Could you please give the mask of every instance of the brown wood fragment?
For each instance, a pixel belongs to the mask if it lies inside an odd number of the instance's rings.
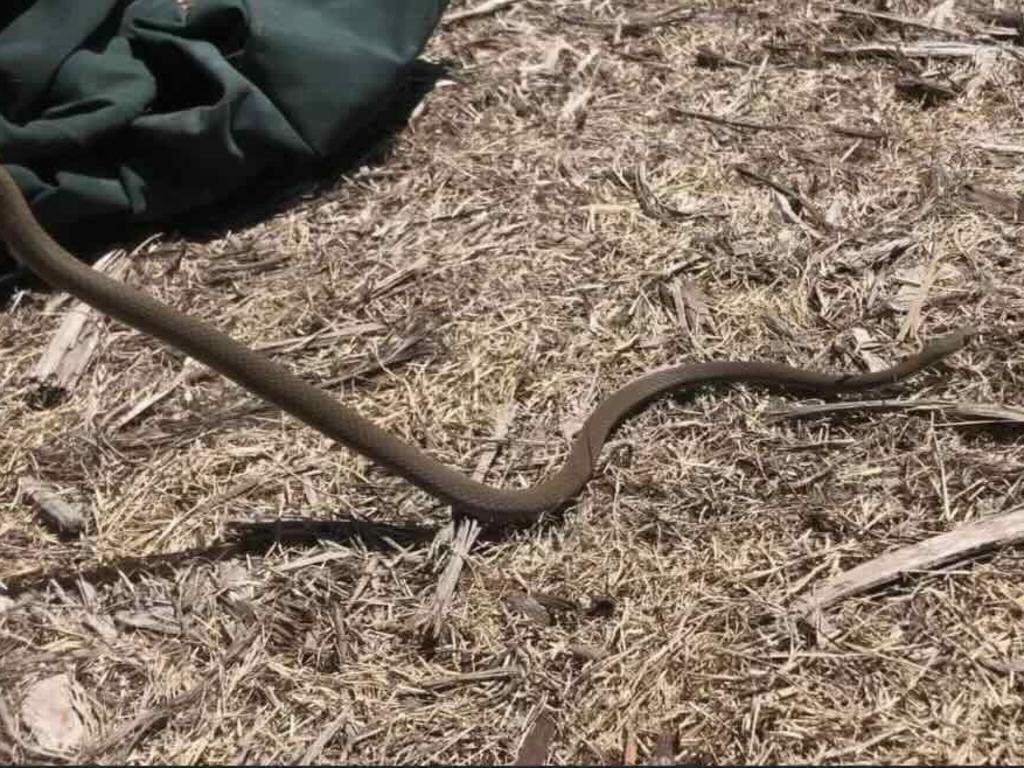
[[[515,760],[515,765],[546,765],[550,748],[555,732],[555,724],[553,719],[547,711],[541,711],[524,737]]]
[[[433,600],[427,611],[423,628],[426,639],[440,637],[446,615],[452,601],[465,560],[481,531],[480,525],[474,519],[462,519],[455,526],[448,561],[438,581]]]
[[[513,593],[506,598],[506,602],[510,609],[522,614],[537,624],[543,626],[550,626],[553,620],[547,609],[540,603],[529,595],[518,591]]]
[[[113,432],[119,431],[147,411],[167,398],[183,383],[192,383],[209,376],[211,372],[193,360],[188,358],[180,372],[171,383],[129,406],[126,413],[121,409],[115,410],[103,421],[103,425]],[[115,417],[117,422],[110,423]]]
[[[1011,658],[1003,660],[982,656],[977,659],[978,663],[982,666],[994,672],[1007,675],[1012,674],[1019,675],[1024,674],[1024,659],[1018,658]]]
[[[982,554],[996,547],[1010,545],[1024,540],[1024,507],[1018,507],[1008,512],[968,523],[949,532],[932,537],[916,544],[891,551],[832,578],[792,604],[791,613],[811,622],[827,607],[846,598],[884,585],[912,572],[923,571]]]
[[[75,680],[66,673],[59,673],[39,681],[29,688],[21,707],[21,718],[28,726],[37,744],[45,751],[64,753],[76,748],[87,737],[88,731],[86,720],[83,716],[83,701],[80,689]]]
[[[30,476],[21,477],[19,484],[21,491],[32,503],[48,523],[62,533],[71,535],[80,533],[85,527],[85,517],[79,507],[64,500],[52,485]]]
[[[650,757],[650,765],[673,765],[678,746],[677,735],[675,728],[667,728],[660,733]]]
[[[750,65],[744,62],[728,56],[705,46],[700,46],[697,51],[695,58],[696,65],[700,67],[714,69],[721,67],[748,68]]]
[[[206,285],[213,286],[231,281],[243,275],[250,275],[268,271],[281,266],[289,261],[289,256],[282,254],[273,254],[256,260],[231,263],[216,263],[209,266],[203,280]]]
[[[838,124],[834,124],[828,127],[833,132],[837,134],[854,138],[858,138],[875,141],[881,141],[887,138],[887,134],[882,130],[873,128],[868,128]]]
[[[149,631],[159,634],[174,636],[182,635],[182,628],[174,614],[174,610],[169,606],[156,606],[149,609],[130,611],[126,610],[115,612],[114,617],[116,624],[130,628]]]
[[[669,26],[685,22],[694,18],[698,12],[692,8],[670,8],[665,11],[644,16],[640,16],[628,19],[624,18],[612,20],[599,19],[576,14],[554,13],[555,18],[567,23],[595,29],[608,29],[613,31],[617,37],[623,35],[634,35],[663,26]]]
[[[640,162],[634,169],[630,182],[631,188],[642,211],[650,218],[667,223],[690,220],[696,218],[722,214],[712,214],[701,208],[697,208],[690,210],[683,210],[668,205],[657,196],[647,179],[645,163]]]
[[[362,295],[365,302],[389,293],[416,277],[426,270],[429,265],[429,258],[424,256],[412,263],[395,271],[390,275],[376,283],[370,282],[359,291]]]
[[[894,84],[896,91],[907,97],[918,99],[926,105],[932,105],[959,96],[960,90],[950,84],[941,82],[933,78],[929,78],[913,75],[907,75],[897,79]]]
[[[871,10],[854,6],[839,5],[833,10],[842,15],[855,16],[888,22],[896,25],[938,32],[959,38],[967,38],[971,35],[963,30],[937,25],[918,19],[887,12]]]
[[[577,643],[569,645],[566,650],[575,658],[583,662],[598,661],[608,656],[608,651],[603,648],[595,646]]]
[[[154,542],[154,547],[158,546],[168,539],[173,532],[186,521],[202,515],[211,510],[219,508],[233,499],[243,495],[259,487],[270,480],[269,476],[253,473],[244,475],[223,491],[197,504],[183,514],[174,518],[171,522],[159,535]]]
[[[551,594],[539,591],[533,591],[530,596],[538,603],[546,608],[549,612],[575,612],[580,609],[576,602]]]

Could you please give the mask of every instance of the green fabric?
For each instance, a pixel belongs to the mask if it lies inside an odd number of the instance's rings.
[[[172,0],[25,0],[0,12],[0,153],[42,223],[58,238],[96,220],[152,223],[229,197],[270,172],[306,167],[343,151],[347,140],[371,124],[405,67],[416,60],[448,0],[191,0],[188,12]]]

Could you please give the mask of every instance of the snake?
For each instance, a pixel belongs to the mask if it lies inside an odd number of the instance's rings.
[[[361,454],[450,506],[455,513],[490,526],[519,526],[533,523],[546,513],[556,511],[577,497],[594,475],[602,446],[623,420],[656,399],[681,389],[708,385],[751,384],[827,398],[896,383],[960,350],[978,330],[971,325],[928,341],[919,352],[883,370],[849,374],[814,371],[773,362],[723,360],[691,363],[656,369],[629,382],[600,401],[578,431],[561,468],[529,488],[500,488],[485,484],[439,461],[421,448],[384,429],[279,364],[197,318],[181,312],[85,264],[59,245],[37,221],[19,187],[4,167],[0,165],[0,236],[16,259],[45,282],[118,321],[170,345],[346,447]]]

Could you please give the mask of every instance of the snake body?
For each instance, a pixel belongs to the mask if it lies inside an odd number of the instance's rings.
[[[173,346],[352,450],[358,451],[463,513],[485,524],[529,524],[546,512],[560,507],[577,495],[592,476],[601,448],[612,431],[625,417],[656,398],[684,387],[711,384],[750,383],[822,396],[867,389],[901,380],[960,349],[975,331],[969,327],[932,341],[916,354],[883,371],[849,375],[817,372],[769,362],[721,361],[681,365],[653,371],[629,383],[601,401],[580,430],[561,469],[530,489],[502,489],[483,484],[441,463],[421,449],[383,429],[263,355],[239,343],[204,322],[180,312],[85,265],[57,244],[35,219],[15,182],[4,168],[0,166],[0,234],[15,257],[46,282],[123,323]]]

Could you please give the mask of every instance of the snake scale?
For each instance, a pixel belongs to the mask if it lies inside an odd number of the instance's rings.
[[[21,192],[5,168],[0,165],[0,235],[16,258],[44,281],[125,324],[178,349],[345,446],[359,452],[450,505],[461,514],[490,525],[529,524],[545,512],[557,509],[577,495],[591,478],[602,446],[613,430],[627,416],[658,397],[684,387],[714,384],[748,383],[822,396],[864,390],[904,379],[960,349],[976,331],[967,327],[931,341],[918,353],[887,369],[863,374],[830,374],[759,361],[716,361],[667,367],[641,376],[602,400],[577,434],[562,468],[535,486],[522,489],[502,489],[483,484],[447,466],[420,449],[385,430],[261,354],[241,344],[202,321],[182,313],[83,264],[55,242],[37,222]]]

